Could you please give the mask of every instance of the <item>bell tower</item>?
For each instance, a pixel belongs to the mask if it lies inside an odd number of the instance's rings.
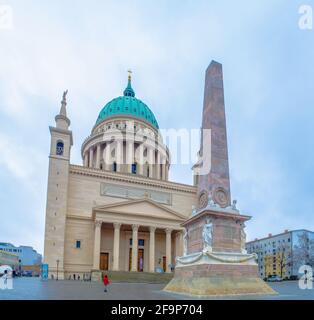
[[[70,151],[73,144],[72,132],[69,129],[70,121],[67,116],[66,107],[67,103],[66,101],[67,91],[64,91],[61,103],[61,108],[59,114],[55,117],[56,127],[50,127],[51,141],[49,160],[46,214],[45,233],[44,262],[48,264],[49,270],[49,276],[56,278],[57,274],[59,279],[64,279],[64,251],[65,231],[67,208],[68,185],[70,158]]]

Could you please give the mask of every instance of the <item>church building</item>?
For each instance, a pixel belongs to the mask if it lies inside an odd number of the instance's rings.
[[[59,114],[55,118],[56,125],[50,128],[51,138],[47,198],[44,255],[44,263],[49,264],[49,277],[56,277],[57,271],[59,280],[75,274],[82,277],[84,273],[97,272],[105,270],[143,272],[171,272],[175,263],[175,257],[183,255],[183,236],[184,228],[180,225],[192,215],[192,207],[198,204],[197,186],[178,183],[167,180],[171,162],[170,151],[164,143],[160,133],[158,123],[152,111],[146,104],[136,97],[131,84],[131,75],[129,75],[127,86],[122,96],[113,99],[101,109],[89,136],[84,141],[81,148],[82,165],[71,164],[71,149],[73,138],[67,113],[67,92],[64,93]]]

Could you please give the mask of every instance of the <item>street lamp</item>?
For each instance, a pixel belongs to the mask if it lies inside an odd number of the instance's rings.
[[[59,259],[56,260],[57,264],[57,273],[56,280],[58,280],[58,269],[59,263]]]

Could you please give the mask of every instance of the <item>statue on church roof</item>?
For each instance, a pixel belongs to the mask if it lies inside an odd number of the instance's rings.
[[[64,91],[63,94],[62,103],[66,103],[66,97],[68,93],[68,90]]]

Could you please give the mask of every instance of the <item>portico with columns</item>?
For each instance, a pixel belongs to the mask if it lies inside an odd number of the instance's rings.
[[[158,271],[171,272],[171,268],[175,263],[175,257],[183,253],[183,228],[179,225],[185,220],[183,216],[149,199],[142,199],[140,200],[134,200],[103,206],[93,208],[94,226],[94,241],[93,264],[93,270],[105,271],[103,270],[142,272],[154,272]]]

